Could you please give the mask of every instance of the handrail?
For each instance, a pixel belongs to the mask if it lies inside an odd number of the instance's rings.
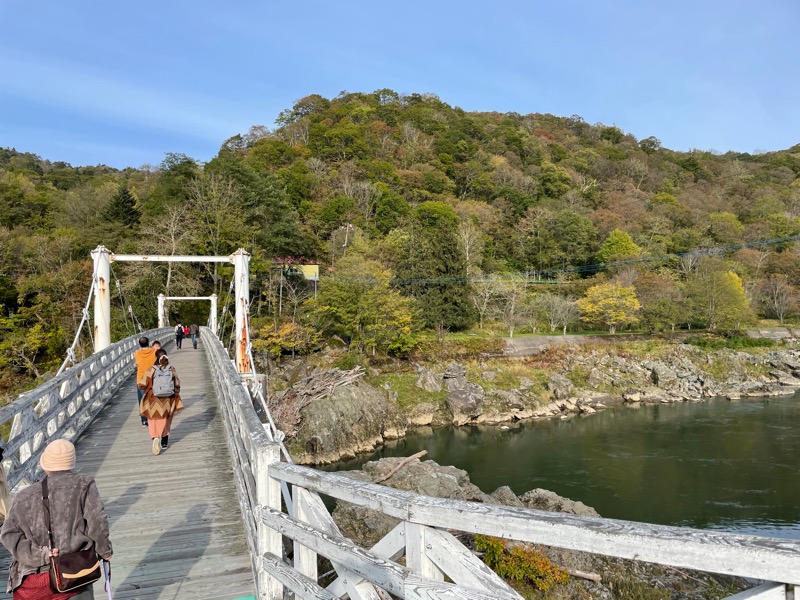
[[[280,536],[262,524],[258,516],[260,506],[281,504],[280,483],[269,481],[267,475],[268,465],[280,459],[280,447],[271,440],[255,412],[248,390],[221,342],[208,327],[200,327],[201,340],[206,353],[218,399],[222,411],[238,494],[241,512],[250,553],[252,566],[261,598],[277,598],[278,582],[267,575],[258,558],[267,552],[282,555]]]
[[[628,559],[634,559],[670,566],[796,585],[800,585],[800,541],[680,527],[658,525],[613,519],[572,515],[524,508],[495,505],[430,497],[360,481],[337,473],[323,472],[306,467],[275,462],[269,467],[271,477],[415,524],[503,538]]]
[[[786,598],[787,585],[800,585],[800,542],[796,541],[547,512],[537,510],[434,498],[361,481],[339,474],[281,462],[281,452],[255,414],[254,401],[221,343],[206,327],[200,330],[207,350],[225,421],[260,600],[282,600],[285,588],[301,599],[349,597],[353,600],[378,600],[388,593],[410,599],[441,597],[468,600],[520,600],[520,596],[447,531],[453,530],[659,564],[767,581],[746,593],[748,598]],[[399,524],[371,549],[360,548],[342,535],[320,498],[321,493],[399,519]],[[324,589],[318,584],[317,554],[329,559],[338,577]],[[293,541],[293,557],[289,562],[283,553],[282,535]],[[280,488],[291,486],[291,504],[282,505]],[[395,562],[405,555],[405,565]]]
[[[46,445],[53,439],[64,438],[75,441],[90,424],[124,381],[130,377],[134,354],[138,347],[138,340],[142,335],[154,340],[167,338],[171,330],[165,328],[151,330],[125,338],[65,370],[34,390],[22,394],[14,401],[0,409],[0,426],[12,422],[8,442],[0,442],[3,452],[3,466],[6,470],[9,488],[13,490],[19,486],[34,481],[39,470],[39,459]]]

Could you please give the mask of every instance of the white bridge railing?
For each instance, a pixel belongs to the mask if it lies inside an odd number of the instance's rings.
[[[385,600],[392,596],[411,599],[521,599],[520,595],[490,570],[451,534],[450,530],[472,533],[690,569],[750,578],[764,583],[730,598],[787,599],[787,585],[800,585],[800,542],[785,540],[622,521],[434,498],[358,481],[344,476],[280,462],[279,446],[268,437],[254,411],[251,398],[222,345],[208,330],[202,332],[225,420],[243,516],[260,600],[281,600],[287,590],[304,599],[332,599],[348,596],[352,600]],[[341,534],[321,500],[320,493],[400,519],[400,524],[371,549],[360,548]],[[338,577],[324,589],[318,584],[317,555],[328,557]],[[288,514],[281,505],[281,485],[292,486]],[[282,540],[284,536],[292,541],[292,561],[287,560]],[[405,556],[404,566],[396,561]]]
[[[36,480],[40,455],[50,440],[64,438],[74,441],[86,429],[124,381],[133,373],[134,353],[139,347],[138,340],[143,335],[152,340],[166,340],[171,332],[169,328],[151,330],[123,339],[59,374],[38,388],[19,396],[16,400],[0,409],[0,431],[9,431],[7,441],[1,443],[3,450],[3,466],[6,470],[9,489],[14,489],[21,484],[26,485]]]

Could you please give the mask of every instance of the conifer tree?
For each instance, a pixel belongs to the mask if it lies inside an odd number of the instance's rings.
[[[409,236],[404,248],[404,252],[397,269],[397,284],[402,293],[416,298],[423,324],[438,331],[441,337],[445,331],[465,329],[474,321],[470,303],[466,261],[457,239],[458,222],[454,210],[442,202],[431,201],[422,203],[416,210],[409,229]]]
[[[136,206],[136,200],[129,190],[127,185],[123,185],[113,197],[106,210],[105,216],[108,221],[121,224],[129,228],[135,227],[139,222],[142,215]]]

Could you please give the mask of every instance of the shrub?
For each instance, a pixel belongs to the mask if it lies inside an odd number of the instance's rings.
[[[568,580],[567,572],[553,563],[541,552],[532,547],[524,545],[515,545],[509,548],[507,541],[493,537],[478,535],[475,539],[476,548],[485,552],[484,562],[499,575],[504,578],[519,583],[530,583],[536,590],[547,591],[557,584],[565,584]]]
[[[358,352],[348,352],[340,357],[335,364],[336,367],[344,371],[348,371],[363,363],[363,358]]]
[[[766,348],[774,347],[777,343],[773,340],[765,338],[752,338],[742,335],[719,336],[713,335],[695,336],[690,336],[685,339],[685,343],[690,344],[708,350],[717,350],[725,348],[734,350],[763,347]]]

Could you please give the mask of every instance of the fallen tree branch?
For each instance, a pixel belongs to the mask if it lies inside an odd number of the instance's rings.
[[[386,475],[373,481],[374,484],[380,483],[389,479],[390,478],[403,467],[410,462],[423,456],[427,454],[427,450],[424,450],[406,458],[402,461],[395,467]]]
[[[701,579],[696,578],[681,570],[673,567],[664,565],[664,568],[668,569],[674,572],[679,574],[684,577],[691,579],[708,587],[708,582],[700,580]]]
[[[600,575],[595,573],[584,572],[576,570],[570,569],[565,569],[571,576],[588,580],[599,583],[601,583],[602,579]]]

